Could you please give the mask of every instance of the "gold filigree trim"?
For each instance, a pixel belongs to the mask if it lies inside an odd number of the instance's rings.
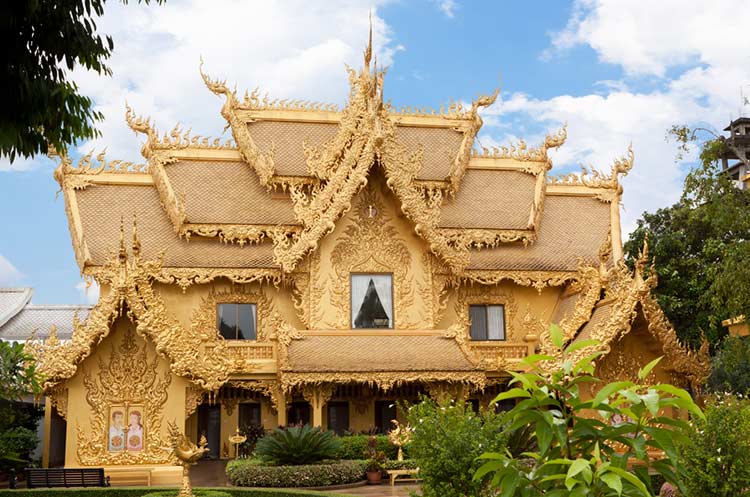
[[[561,147],[565,142],[567,138],[567,123],[559,130],[553,134],[548,134],[541,145],[536,148],[529,148],[523,139],[519,140],[517,145],[494,147],[481,147],[481,151],[476,149],[472,150],[472,157],[482,158],[511,159],[526,162],[539,162],[547,164],[546,171],[551,165],[551,161],[548,155],[549,150]],[[528,171],[529,172],[536,175],[536,170]]]
[[[236,243],[243,247],[246,244],[257,244],[269,239],[272,241],[282,237],[286,237],[301,231],[300,226],[286,225],[251,225],[219,224],[201,224],[192,223],[181,226],[180,235],[189,240],[192,235],[204,237],[218,237],[222,242],[229,243]]]
[[[50,390],[46,393],[50,398],[51,404],[54,406],[58,413],[62,418],[67,420],[68,406],[68,399],[69,393],[68,388],[59,386]]]
[[[592,188],[612,189],[617,191],[621,190],[620,180],[620,176],[626,176],[632,168],[634,163],[634,154],[631,143],[625,156],[615,160],[608,175],[595,169],[582,166],[582,173],[571,173],[566,175],[549,177],[548,184],[559,185],[586,186]]]
[[[417,382],[421,383],[444,382],[462,383],[481,390],[486,385],[486,376],[484,372],[478,371],[467,372],[443,371],[416,372],[412,371],[395,371],[393,372],[368,372],[364,373],[352,372],[320,373],[300,373],[284,372],[281,376],[281,383],[284,391],[290,392],[295,388],[299,388],[309,385],[316,385],[330,383],[359,383],[378,387],[385,392],[401,385]]]
[[[574,271],[536,271],[514,270],[467,270],[462,275],[451,277],[455,287],[462,283],[470,282],[479,283],[485,285],[494,285],[504,281],[512,281],[518,285],[532,287],[536,289],[540,292],[545,288],[562,286],[579,278],[579,273]]]

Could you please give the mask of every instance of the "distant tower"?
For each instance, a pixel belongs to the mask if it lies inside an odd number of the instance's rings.
[[[727,146],[727,150],[722,157],[722,169],[734,180],[735,180],[740,188],[745,189],[750,188],[750,117],[741,117],[731,122],[724,131],[730,131],[730,137],[720,137]],[[729,160],[735,160],[738,161],[730,165]]]

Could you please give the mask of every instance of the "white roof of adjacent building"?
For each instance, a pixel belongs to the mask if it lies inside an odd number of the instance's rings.
[[[11,341],[23,341],[33,334],[38,338],[46,338],[53,324],[57,329],[58,337],[63,340],[71,338],[73,330],[73,320],[76,314],[81,321],[86,318],[92,306],[80,305],[36,305],[30,303],[34,291],[30,288],[0,288],[0,339]]]

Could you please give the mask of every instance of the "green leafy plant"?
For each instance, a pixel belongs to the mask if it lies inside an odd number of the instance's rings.
[[[301,427],[278,428],[259,440],[256,445],[255,454],[263,460],[280,465],[297,465],[314,463],[322,460],[335,458],[340,446],[340,442],[333,432],[323,430],[317,427],[313,429],[309,424]]]
[[[685,494],[689,497],[721,497],[750,495],[750,401],[725,394],[709,400],[705,408],[705,419],[698,419],[693,422],[688,436],[679,446],[679,453],[684,465],[682,478],[685,483]]]
[[[501,416],[490,410],[483,410],[476,414],[469,405],[462,402],[454,402],[438,403],[424,396],[419,403],[410,407],[406,410],[409,426],[413,427],[412,440],[409,446],[409,455],[420,469],[419,475],[422,480],[422,494],[426,497],[474,497],[492,494],[487,487],[487,482],[474,480],[472,476],[483,462],[477,459],[485,451],[502,451],[506,446],[508,436]]]
[[[365,454],[367,459],[366,464],[366,472],[380,472],[384,470],[387,459],[386,453],[377,449],[377,440],[375,436],[371,436],[368,441],[367,450]]]
[[[317,487],[352,483],[362,481],[365,477],[365,461],[336,461],[311,465],[279,466],[273,466],[253,464],[246,459],[238,459],[228,462],[226,469],[227,477],[232,485],[244,487]]]
[[[265,435],[267,430],[262,426],[254,423],[250,423],[242,426],[240,429],[242,435],[246,436],[246,441],[239,445],[239,451],[241,456],[248,456],[254,452],[257,441]]]
[[[509,389],[494,400],[521,399],[507,415],[511,427],[532,426],[538,446],[537,450],[525,452],[519,457],[506,452],[490,452],[480,456],[484,463],[474,475],[476,481],[491,475],[491,485],[500,489],[503,497],[558,496],[653,496],[647,467],[664,476],[666,480],[682,488],[675,466],[679,464],[676,442],[686,441],[687,423],[661,414],[676,408],[687,411],[701,420],[705,415],[684,390],[668,384],[642,385],[629,381],[619,381],[599,386],[597,394],[588,400],[585,394],[592,382],[599,382],[594,376],[596,353],[572,362],[571,354],[597,344],[596,340],[582,340],[564,348],[561,328],[552,324],[550,331],[552,341],[562,355],[559,361],[553,356],[533,355],[523,361],[531,368],[525,373],[508,372],[513,376]],[[638,372],[638,377],[642,382],[658,363],[657,358]],[[665,457],[655,460],[650,458],[648,448],[663,451]],[[544,369],[545,365],[554,364],[550,372]]]
[[[337,459],[348,460],[367,459],[366,453],[370,436],[366,435],[347,435],[339,437],[340,443],[340,448],[336,456]],[[372,435],[375,437],[378,450],[384,452],[389,460],[393,460],[397,458],[397,447],[391,443],[386,435]],[[403,451],[408,455],[408,446],[406,446]]]

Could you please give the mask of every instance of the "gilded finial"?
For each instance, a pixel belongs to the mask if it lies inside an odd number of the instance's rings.
[[[365,70],[369,70],[370,63],[372,59],[372,11],[370,11],[369,18],[369,33],[368,44],[364,52],[364,60]]]
[[[121,264],[125,263],[127,259],[127,252],[125,247],[124,236],[124,216],[121,216],[120,233],[119,250],[118,255],[118,259]]]
[[[648,243],[648,232],[645,232],[644,237],[643,245],[639,252],[638,258],[635,263],[635,276],[636,280],[641,281],[643,280],[643,275],[644,269],[648,263],[649,254]]]
[[[137,230],[137,220],[135,212],[133,215],[132,242],[132,250],[134,258],[139,258],[140,256],[141,245],[138,237]]]

